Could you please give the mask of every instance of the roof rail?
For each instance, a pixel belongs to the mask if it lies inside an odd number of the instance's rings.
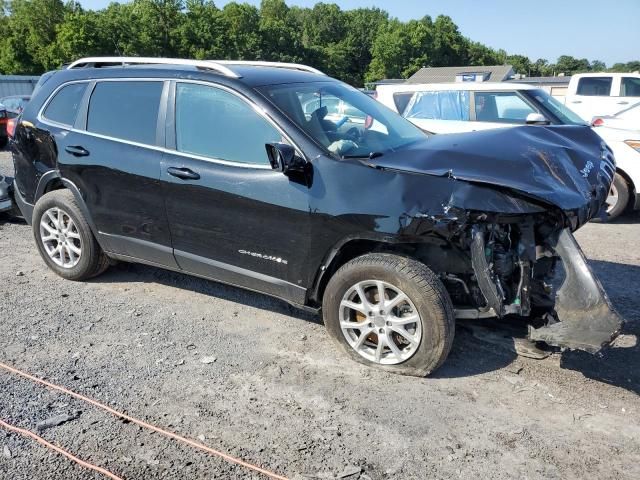
[[[87,57],[76,60],[67,66],[66,69],[73,69],[89,67],[97,67],[101,65],[117,64],[128,65],[158,64],[169,65],[185,65],[205,69],[214,70],[226,76],[234,78],[240,78],[241,76],[234,72],[229,66],[237,65],[270,67],[291,69],[309,72],[317,74],[326,75],[321,71],[309,66],[295,63],[278,62],[258,61],[232,60],[201,60],[169,58],[147,57],[124,57]]]
[[[145,57],[86,57],[77,60],[68,65],[66,69],[74,69],[86,67],[95,67],[101,64],[120,64],[124,65],[145,64],[156,65],[160,64],[167,65],[185,65],[205,69],[214,70],[226,76],[234,78],[240,78],[240,76],[227,67],[215,61],[167,58]]]
[[[325,73],[319,70],[309,66],[301,64],[293,63],[280,62],[258,61],[234,60],[213,60],[217,63],[223,65],[235,65],[258,66],[281,68],[300,70],[322,75],[326,75]]]

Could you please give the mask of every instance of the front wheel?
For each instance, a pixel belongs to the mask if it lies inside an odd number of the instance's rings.
[[[427,266],[413,259],[391,254],[368,254],[350,261],[339,269],[329,281],[323,299],[323,318],[328,331],[334,340],[356,361],[399,374],[425,376],[437,369],[445,360],[450,350],[454,336],[455,324],[453,309],[448,293],[441,282]]]
[[[620,216],[626,209],[629,203],[630,195],[629,186],[624,178],[620,174],[616,173],[606,200],[606,211],[608,220],[612,220]]]

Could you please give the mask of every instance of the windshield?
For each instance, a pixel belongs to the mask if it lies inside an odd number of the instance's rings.
[[[412,124],[367,95],[343,83],[331,82],[306,83],[264,86],[259,89],[270,101],[316,141],[332,153],[344,158],[373,156],[400,149],[408,145],[427,138],[426,134]]]
[[[553,97],[543,90],[538,89],[534,90],[523,90],[523,93],[531,96],[540,104],[558,118],[561,123],[567,125],[586,125],[586,122],[579,116],[555,98]]]

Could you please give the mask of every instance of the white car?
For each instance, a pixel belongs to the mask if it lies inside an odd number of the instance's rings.
[[[564,100],[565,104],[585,120],[590,121],[594,116],[613,115],[640,101],[640,74],[636,73],[589,73],[572,75]]]
[[[586,125],[585,121],[556,99],[543,90],[533,86],[509,83],[471,83],[379,85],[377,91],[377,99],[390,108],[396,111],[424,130],[438,134],[457,133],[530,124],[573,125]],[[595,129],[615,153],[617,164],[617,171],[610,195],[607,200],[607,213],[610,219],[617,217],[630,207],[640,210],[640,132],[603,127]]]
[[[592,122],[592,126],[604,126],[618,129],[629,130],[640,130],[640,103],[637,103],[626,109],[621,111],[614,115],[593,117]]]

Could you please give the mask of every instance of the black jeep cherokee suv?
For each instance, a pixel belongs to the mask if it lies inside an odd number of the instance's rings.
[[[455,318],[518,317],[528,320],[530,340],[595,352],[615,338],[622,324],[570,233],[601,212],[615,167],[611,152],[587,126],[533,126],[430,137],[365,94],[306,66],[257,62],[213,62],[163,59],[91,58],[78,61],[48,77],[25,108],[12,141],[16,202],[32,226],[38,250],[48,266],[65,279],[82,280],[101,274],[113,260],[141,262],[255,290],[322,313],[328,332],[356,360],[400,373],[426,375],[444,362],[453,341]]]

